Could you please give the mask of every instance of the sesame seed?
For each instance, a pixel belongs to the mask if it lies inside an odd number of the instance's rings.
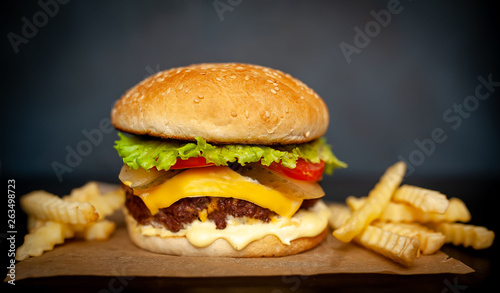
[[[269,79],[268,78],[267,82],[272,83],[274,83],[274,81]]]
[[[278,85],[275,81],[273,84],[274,86],[278,86]]]
[[[270,116],[271,115],[269,111],[267,111],[266,110],[265,115],[268,119]]]
[[[275,90],[278,91],[279,91],[279,87],[275,87]]]
[[[187,73],[193,71],[190,69],[188,69],[184,71]]]
[[[237,67],[236,68],[236,69],[241,70],[245,69],[243,68],[245,67],[239,66]]]
[[[164,80],[164,78],[158,78],[157,77],[156,82],[163,82]]]
[[[303,100],[305,98],[302,96],[299,98]]]
[[[237,76],[233,75],[229,77],[232,79],[236,79],[236,77]]]
[[[231,111],[231,116],[233,117],[237,117],[237,113],[233,111],[232,113]]]
[[[201,99],[205,98],[204,97],[204,96],[200,94],[197,96]]]
[[[200,72],[200,75],[206,75],[206,72]]]
[[[216,80],[221,81],[222,81],[222,78],[218,77],[216,77]]]
[[[247,109],[245,112],[245,117],[248,118],[249,117],[249,113]]]
[[[170,86],[167,91],[167,94],[169,94],[171,90]]]
[[[200,101],[200,100],[196,98],[192,101],[195,103],[199,103]]]
[[[189,91],[189,87],[186,87],[184,91],[186,93],[190,92]]]
[[[277,94],[276,90],[272,89],[270,90],[273,94]]]
[[[245,80],[249,81],[247,80],[249,80],[249,76],[247,74],[245,77]]]
[[[305,137],[309,137],[310,135],[310,131],[308,131],[305,135]]]
[[[178,90],[182,90],[183,86],[183,84],[181,84],[178,88]]]
[[[139,92],[135,92],[132,96],[134,98],[138,97],[139,96]]]

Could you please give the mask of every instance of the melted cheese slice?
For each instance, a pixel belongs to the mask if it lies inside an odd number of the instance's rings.
[[[200,220],[196,220],[180,231],[175,233],[168,230],[162,227],[155,227],[151,225],[138,225],[136,221],[131,217],[126,217],[129,221],[129,229],[135,231],[139,231],[142,235],[156,237],[186,237],[193,246],[200,247],[206,247],[213,243],[216,239],[224,239],[231,244],[234,249],[239,250],[244,248],[253,241],[261,239],[268,235],[273,235],[280,239],[283,244],[289,245],[291,241],[304,237],[314,237],[321,233],[327,226],[330,215],[330,211],[322,201],[318,201],[315,206],[307,210],[300,210],[291,219],[278,216],[268,223],[257,221],[248,221],[244,218],[238,218],[228,217],[228,226],[224,229],[218,230],[212,221],[201,222]]]
[[[302,199],[293,199],[280,192],[267,187],[248,177],[242,176],[228,167],[205,167],[203,168],[195,168],[189,169],[155,187],[142,192],[135,190],[134,193],[142,198],[143,201],[153,215],[157,213],[159,209],[168,207],[180,199],[188,197],[200,197],[204,196],[234,198],[248,201],[275,212],[280,216],[288,218],[292,217],[302,204]]]

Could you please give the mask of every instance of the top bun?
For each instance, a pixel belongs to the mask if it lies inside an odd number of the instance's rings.
[[[303,83],[289,75],[277,70],[255,65],[231,63],[199,64],[162,71],[146,79],[131,89],[117,102],[112,110],[112,124],[119,130],[131,133],[172,139],[193,140],[199,136],[209,142],[223,144],[260,144],[267,145],[304,143],[321,137],[327,130],[329,119],[328,110],[323,100],[311,89]]]

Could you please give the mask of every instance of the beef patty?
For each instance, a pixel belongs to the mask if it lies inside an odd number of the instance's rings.
[[[183,228],[188,224],[199,218],[200,212],[206,210],[207,218],[215,223],[217,229],[224,229],[227,225],[227,216],[240,217],[247,217],[267,222],[277,213],[247,201],[233,198],[213,197],[203,197],[183,198],[166,208],[159,209],[159,211],[153,216],[140,197],[133,195],[132,189],[126,186],[123,186],[126,192],[126,200],[125,204],[130,214],[139,224],[144,225],[162,226],[173,232],[177,232]],[[317,202],[317,198],[312,200],[304,200],[300,208],[306,209],[313,206]]]

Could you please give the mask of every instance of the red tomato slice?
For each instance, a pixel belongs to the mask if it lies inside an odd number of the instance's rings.
[[[278,163],[273,162],[269,167],[271,169],[289,177],[294,179],[308,181],[319,181],[322,177],[325,165],[325,162],[321,161],[318,163],[314,163],[308,162],[303,159],[298,159],[297,161],[296,168],[292,169],[285,167]]]
[[[212,166],[216,164],[212,163],[207,163],[205,158],[203,157],[191,157],[186,160],[178,159],[177,159],[176,163],[169,169],[179,169],[194,168]]]

